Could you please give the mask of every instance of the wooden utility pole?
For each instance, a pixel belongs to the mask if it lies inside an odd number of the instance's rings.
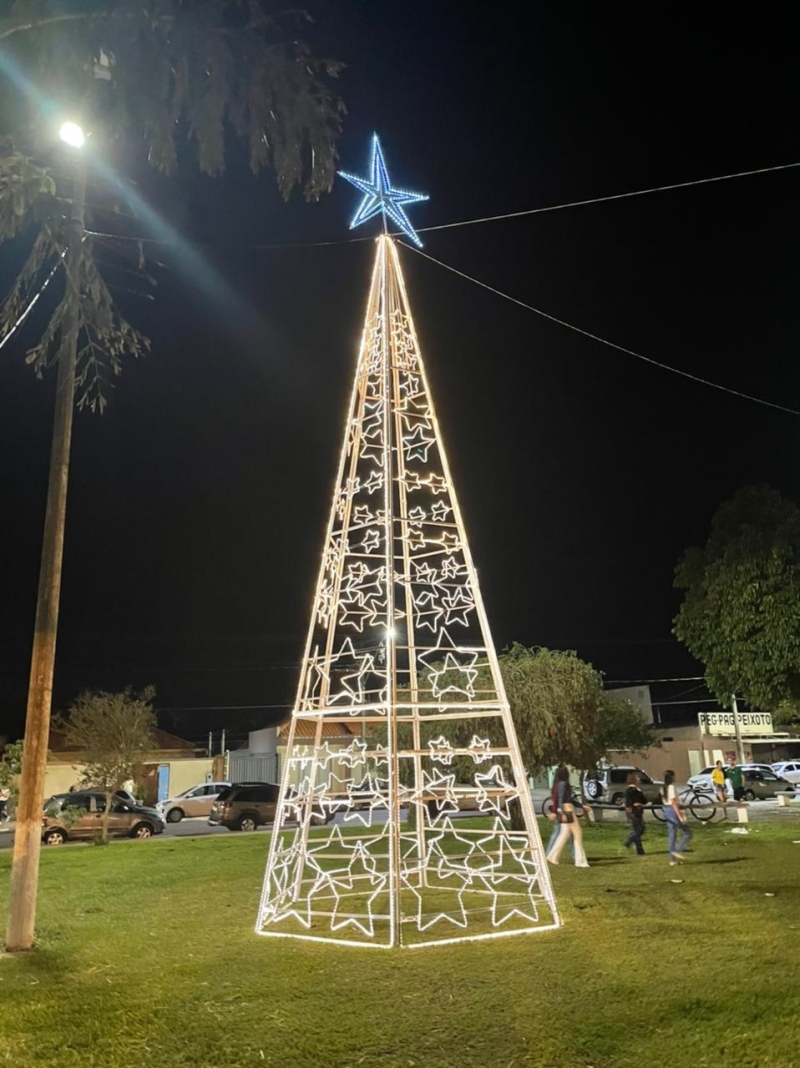
[[[74,187],[64,266],[67,286],[73,297],[64,327],[64,338],[58,365],[50,466],[27,709],[10,890],[6,949],[11,952],[32,949],[34,937],[44,789],[50,726],[55,654],[59,609],[70,450],[73,418],[79,319],[78,303],[84,222],[86,179],[85,163],[77,151],[73,157]]]
[[[744,752],[741,733],[741,727],[739,721],[739,715],[736,695],[734,693],[731,698],[732,702],[732,709],[734,721],[734,727],[736,743],[737,763],[741,764],[744,763]]]

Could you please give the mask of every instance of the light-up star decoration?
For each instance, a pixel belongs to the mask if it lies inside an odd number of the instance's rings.
[[[365,195],[350,225],[351,230],[379,214],[389,218],[417,247],[422,247],[422,242],[414,230],[404,210],[402,205],[426,201],[430,198],[426,195],[392,188],[378,136],[374,133],[372,143],[371,181],[339,170],[338,174],[349,182]]]

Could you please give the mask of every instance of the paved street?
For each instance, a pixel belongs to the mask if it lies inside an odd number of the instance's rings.
[[[800,797],[786,806],[780,806],[777,800],[757,801],[749,803],[747,809],[750,822],[756,823],[766,821],[800,821]],[[223,827],[209,826],[205,817],[187,818],[176,824],[167,824],[164,833],[152,839],[153,842],[163,842],[182,837],[196,837],[212,835],[227,835],[232,833]],[[0,824],[0,849],[9,848],[13,842],[13,824]],[[548,790],[536,789],[531,793],[537,815],[541,813],[541,804],[548,795]],[[373,812],[373,824],[384,822],[386,814],[385,810]],[[607,820],[622,819],[613,811],[605,810],[600,819]],[[272,828],[268,826],[251,833],[265,834]],[[342,823],[342,815],[337,813],[334,822]],[[66,843],[73,848],[87,843]],[[475,813],[465,812],[463,817],[469,817]],[[732,826],[736,825],[735,819],[728,819]],[[722,822],[718,813],[714,822]],[[111,841],[123,841],[127,839],[114,839]]]

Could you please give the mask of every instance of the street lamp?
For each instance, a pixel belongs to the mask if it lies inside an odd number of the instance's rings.
[[[80,125],[71,121],[65,121],[61,126],[59,130],[59,136],[61,140],[71,147],[78,149],[82,148],[85,142],[86,138],[84,131]]]

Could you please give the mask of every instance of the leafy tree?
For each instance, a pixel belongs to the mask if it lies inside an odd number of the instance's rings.
[[[108,826],[113,795],[128,780],[133,778],[142,761],[144,754],[155,747],[154,735],[156,719],[151,705],[155,691],[150,687],[137,694],[129,688],[120,693],[93,692],[87,691],[79,695],[69,708],[68,717],[58,725],[64,732],[69,745],[79,751],[84,767],[80,778],[84,785],[102,789],[107,800],[102,822],[102,841],[108,841]]]
[[[595,752],[594,759],[589,761],[589,767],[594,767],[611,752],[642,752],[652,746],[660,746],[660,741],[653,734],[651,725],[645,721],[639,709],[626,699],[612,693],[605,692],[601,695],[595,743]]]
[[[800,724],[800,699],[784,700],[772,711],[772,716],[773,724],[782,726]]]
[[[597,746],[600,708],[603,696],[602,677],[592,666],[582,660],[572,651],[556,651],[538,647],[529,649],[515,642],[500,658],[501,668],[524,763],[530,772],[562,762],[581,768],[592,766]]]
[[[650,727],[631,703],[603,690],[602,675],[573,651],[558,651],[540,647],[529,648],[516,642],[498,658],[524,765],[529,772],[563,763],[579,768],[592,768],[612,750],[640,751],[657,743]],[[476,727],[474,720],[455,720],[449,725],[456,744],[468,746]],[[500,744],[502,728],[499,720],[486,720],[493,743]],[[424,744],[442,731],[436,724],[422,724]],[[471,758],[466,758],[465,768],[472,766]]]
[[[271,170],[285,198],[297,187],[312,201],[332,186],[343,107],[328,85],[342,65],[316,56],[297,38],[298,22],[308,18],[296,10],[271,15],[269,3],[247,0],[16,0],[0,23],[0,46],[4,51],[3,70],[21,90],[17,107],[4,106],[0,121],[0,241],[20,235],[29,239],[29,256],[0,314],[0,340],[16,321],[51,269],[62,264],[68,242],[71,191],[59,182],[52,162],[54,134],[61,118],[78,118],[104,156],[114,140],[141,144],[152,167],[173,175],[192,144],[198,169],[212,177],[224,172],[228,133],[247,144],[251,171]],[[78,329],[77,403],[103,410],[108,377],[119,374],[127,359],[146,352],[149,342],[118,313],[97,261],[95,243],[85,234],[69,280],[40,340],[28,353],[28,361],[39,375],[64,354],[71,334]]]
[[[604,691],[601,674],[571,651],[556,651],[541,647],[529,648],[516,642],[498,658],[524,765],[529,774],[562,762],[580,769],[591,769],[612,750],[640,751],[658,743],[639,710],[625,700]],[[500,719],[480,720],[465,719],[448,722],[448,736],[454,746],[467,748],[474,733],[487,734],[494,745],[505,744]],[[471,757],[454,757],[451,767],[459,780],[470,781],[475,768]],[[441,724],[422,722],[420,736],[423,747],[441,733]],[[402,723],[398,728],[398,745],[411,747],[411,727]],[[476,687],[489,686],[489,680],[476,679]],[[518,812],[512,815],[517,826],[521,818]],[[402,770],[408,778],[412,772],[409,767]],[[447,675],[440,677],[440,684],[447,682]]]
[[[675,587],[685,591],[684,600],[674,622],[674,633],[703,665],[708,683],[722,705],[729,707],[732,693],[741,697],[753,708],[768,711],[795,707],[800,694],[800,509],[776,490],[764,485],[743,487],[715,512],[706,546],[688,548],[675,569]]]

